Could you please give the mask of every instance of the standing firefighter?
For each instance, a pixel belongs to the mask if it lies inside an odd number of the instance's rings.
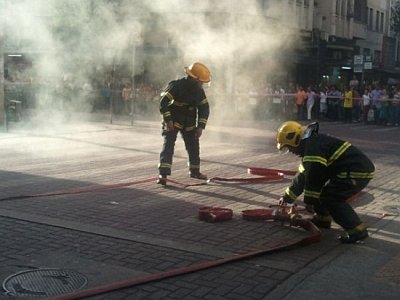
[[[160,112],[163,117],[162,135],[164,139],[163,147],[160,156],[158,184],[166,185],[167,179],[167,175],[171,175],[171,169],[175,144],[178,132],[181,132],[189,158],[189,169],[191,178],[206,180],[208,177],[200,172],[200,150],[199,139],[206,125],[209,115],[209,105],[203,87],[203,83],[209,83],[211,79],[210,71],[203,63],[196,62],[185,69],[187,76],[170,82],[165,90],[161,95],[160,106]]]
[[[368,231],[356,213],[346,200],[355,195],[365,188],[373,176],[375,168],[373,164],[367,156],[348,142],[323,134],[318,134],[318,123],[312,123],[305,127],[294,121],[287,121],[279,128],[277,134],[277,149],[286,150],[302,158],[298,171],[291,184],[286,190],[280,201],[280,205],[291,205],[304,191],[304,201],[308,208],[312,208],[314,212],[313,222],[317,227],[330,228],[332,219],[348,233],[338,238],[344,243],[354,243],[368,237]]]

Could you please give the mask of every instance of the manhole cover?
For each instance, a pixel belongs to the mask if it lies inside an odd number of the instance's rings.
[[[393,206],[384,206],[383,208],[386,212],[396,215],[400,214],[400,206],[395,206],[391,205]]]
[[[8,277],[3,283],[3,288],[9,296],[52,296],[72,292],[83,287],[87,284],[87,278],[77,272],[72,270],[54,269],[37,269],[33,270],[28,270],[19,272]]]

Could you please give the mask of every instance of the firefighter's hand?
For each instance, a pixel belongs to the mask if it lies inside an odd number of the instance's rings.
[[[284,201],[283,197],[281,197],[278,202],[278,205],[284,207],[288,204]]]
[[[296,206],[294,205],[290,207],[289,206],[288,213],[290,215],[295,215],[296,213]]]
[[[296,205],[293,203],[289,203],[285,201],[283,197],[282,196],[279,200],[278,205],[280,206],[291,207]]]
[[[200,138],[202,134],[203,128],[199,127],[196,128],[196,133],[195,134],[196,138]]]
[[[297,211],[296,210],[296,205],[293,203],[288,203],[284,201],[283,197],[282,196],[279,200],[278,204],[280,208],[280,212],[281,214],[296,215]]]
[[[172,131],[174,130],[174,126],[173,121],[168,121],[166,124],[166,131]]]

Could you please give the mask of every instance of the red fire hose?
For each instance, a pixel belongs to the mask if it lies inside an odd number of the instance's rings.
[[[39,197],[56,196],[61,195],[74,194],[78,194],[92,192],[102,191],[107,190],[138,184],[154,181],[157,179],[153,178],[148,178],[141,180],[115,184],[103,185],[97,185],[89,186],[78,188],[66,190],[62,190],[58,191],[42,193],[26,195],[13,196],[2,198],[0,198],[0,201],[3,201],[21,199]]]
[[[292,225],[299,226],[311,233],[308,237],[290,241],[286,244],[276,247],[260,250],[250,252],[225,258],[197,263],[190,266],[179,268],[173,270],[142,276],[140,277],[91,288],[75,292],[48,298],[50,300],[68,300],[85,298],[107,293],[121,289],[132,287],[141,284],[157,281],[214,267],[228,263],[245,259],[259,255],[271,253],[283,250],[298,245],[304,246],[320,241],[321,233],[317,227],[311,222],[305,219],[294,219]],[[207,184],[211,182],[230,182],[247,183],[274,182],[283,180],[285,175],[293,176],[297,173],[294,171],[259,168],[248,168],[248,174],[261,176],[253,178],[231,178],[213,177],[206,182],[196,183],[183,183],[167,178],[168,182],[187,187]],[[148,182],[155,181],[157,178],[148,178],[146,179],[116,184],[83,187],[76,189],[28,195],[9,197],[0,199],[0,201],[6,200],[60,195],[67,194],[75,194],[106,190]]]
[[[229,182],[246,183],[250,183],[271,182],[282,181],[285,175],[295,175],[297,171],[282,170],[278,169],[260,168],[247,168],[247,174],[258,175],[262,177],[244,178],[228,178],[214,177],[209,179],[208,182]]]
[[[251,167],[253,168],[248,168],[248,172],[249,174],[258,175],[263,175],[261,176],[273,174],[278,174],[282,173],[284,175],[288,175],[292,176],[296,174],[296,171],[286,170],[279,169],[263,168],[257,168]]]
[[[248,168],[248,173],[254,175],[259,175],[262,177],[244,178],[231,178],[213,177],[205,181],[198,183],[184,183],[167,178],[167,182],[173,183],[185,187],[206,185],[212,182],[226,182],[246,184],[250,183],[275,182],[283,180],[285,175],[293,176],[297,173],[295,171],[265,168]],[[60,195],[77,194],[109,190],[117,188],[150,182],[155,182],[157,178],[152,177],[140,180],[106,185],[97,185],[89,186],[73,189],[42,193],[35,194],[21,195],[0,198],[0,201],[5,201],[30,198],[41,197],[56,196]],[[359,193],[347,199],[348,203],[355,201],[359,197]]]
[[[248,183],[271,182],[282,181],[285,175],[294,175],[296,172],[284,170],[260,168],[248,168],[248,174],[259,175],[263,177],[245,178],[230,178],[214,177],[209,179],[209,180],[198,183],[184,183],[167,178],[167,182],[186,187],[206,185],[212,182],[227,182]],[[2,198],[0,198],[0,201],[4,201],[40,197],[54,196],[72,194],[77,194],[102,191],[107,190],[139,184],[150,182],[155,182],[157,178],[152,177],[140,180],[106,185],[97,185],[89,186],[73,189],[50,192],[43,193],[13,196]]]
[[[292,241],[278,247],[275,247],[262,250],[258,250],[225,258],[207,261],[194,264],[190,266],[175,269],[154,274],[147,275],[136,278],[125,280],[91,288],[84,290],[66,294],[49,298],[46,300],[70,300],[91,297],[115,291],[120,289],[129,288],[141,284],[152,282],[185,274],[187,274],[202,270],[222,265],[228,263],[254,257],[259,255],[271,253],[283,250],[297,245],[306,246],[320,241],[321,233],[319,229],[314,224],[307,220],[300,219],[295,221],[295,226],[299,226],[310,232],[309,236],[301,239]]]

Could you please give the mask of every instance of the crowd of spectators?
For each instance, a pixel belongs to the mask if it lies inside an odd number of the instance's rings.
[[[67,73],[60,77],[46,77],[32,76],[28,78],[9,76],[5,77],[5,97],[6,101],[15,100],[21,101],[24,109],[57,110],[61,110],[69,112],[111,112],[118,115],[129,115],[136,114],[147,115],[157,113],[158,103],[160,93],[160,89],[153,84],[145,82],[141,80],[132,87],[131,78],[119,78],[112,76],[111,71],[104,74],[95,74],[91,76],[83,76],[79,77]]]
[[[248,102],[250,106],[256,104],[254,108],[255,114],[255,118],[260,119],[266,118],[270,119],[279,120],[295,119],[299,121],[325,120],[330,121],[338,121],[347,123],[362,122],[366,124],[372,124],[390,126],[398,126],[400,123],[400,86],[382,86],[377,83],[366,84],[361,87],[356,79],[352,79],[349,84],[342,89],[335,85],[326,85],[310,86],[304,87],[300,85],[290,88],[285,89],[281,87],[269,88],[262,90],[257,93],[253,91],[248,93]],[[240,102],[244,96],[242,94]]]
[[[301,121],[324,120],[347,122],[362,122],[366,124],[373,124],[389,126],[398,126],[400,122],[400,86],[382,85],[377,82],[360,84],[355,75],[343,88],[333,85],[322,84],[305,86],[290,84],[286,87],[280,86],[261,88],[249,88],[248,90],[234,91],[231,99],[225,103],[223,109],[233,111],[236,117],[245,116],[260,120],[271,119],[279,121],[293,119]],[[112,111],[113,114],[127,115],[138,114],[145,116],[152,115],[158,115],[158,101],[162,87],[138,77],[132,85],[132,78],[125,78],[108,71],[99,72],[93,71],[90,76],[84,76],[78,77],[67,73],[60,78],[39,78],[28,72],[7,72],[5,89],[6,99],[22,100],[24,108],[40,108],[44,107],[69,111],[106,112]],[[209,92],[210,104],[227,101],[213,96],[213,89]]]

